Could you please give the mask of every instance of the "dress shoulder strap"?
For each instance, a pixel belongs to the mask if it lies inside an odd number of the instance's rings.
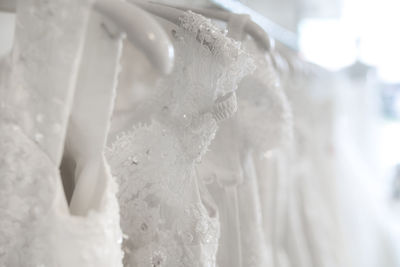
[[[73,0],[56,0],[40,2],[35,0],[20,0],[17,5],[15,37],[13,48],[8,62],[9,71],[6,82],[2,84],[0,90],[4,101],[2,107],[2,119],[15,124],[47,154],[57,167],[61,159],[67,122],[72,102],[81,50],[86,22],[89,12],[89,1]]]

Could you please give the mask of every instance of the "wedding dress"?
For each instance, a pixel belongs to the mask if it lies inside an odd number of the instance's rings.
[[[121,211],[121,226],[126,238],[124,242],[125,257],[124,262],[125,266],[215,266],[215,258],[219,243],[219,234],[220,230],[218,212],[201,181],[196,178],[195,166],[203,157],[218,128],[219,121],[229,117],[236,111],[236,97],[234,92],[239,81],[253,69],[252,60],[240,47],[238,43],[227,37],[223,31],[216,27],[207,19],[191,12],[186,12],[180,19],[180,26],[172,29],[176,58],[174,72],[160,82],[149,105],[155,109],[150,123],[137,125],[131,130],[119,136],[113,144],[107,154],[113,173],[117,178],[120,190],[118,195]]]
[[[337,200],[340,206],[340,221],[343,226],[346,244],[352,244],[346,247],[350,260],[349,266],[361,266],[366,267],[385,266],[392,267],[400,265],[399,249],[400,231],[398,223],[389,209],[385,180],[379,169],[379,163],[380,156],[377,152],[379,138],[377,138],[380,127],[378,87],[373,85],[376,78],[373,68],[357,62],[338,74],[338,84],[333,98],[337,106],[335,117],[335,132],[336,170],[338,174],[337,180],[338,186]],[[354,195],[354,188],[358,190]]]
[[[110,178],[97,209],[91,211],[88,216],[71,216],[64,193],[58,168],[61,160],[68,118],[70,112],[86,22],[89,14],[90,4],[85,1],[75,0],[60,0],[44,1],[22,0],[18,2],[15,44],[12,53],[3,65],[0,89],[1,108],[0,117],[0,214],[0,266],[121,266],[122,256],[120,245],[122,238],[118,223],[118,207],[115,195],[116,186]],[[111,178],[108,168],[104,163],[104,174]]]
[[[313,266],[359,266],[350,264],[343,233],[343,229],[339,221],[340,217],[339,207],[337,202],[338,182],[335,161],[336,154],[333,135],[334,129],[334,116],[335,106],[333,101],[334,87],[332,76],[322,70],[301,61],[298,57],[279,48],[279,52],[276,56],[277,67],[281,70],[282,84],[293,108],[294,123],[293,145],[284,154],[280,161],[285,166],[290,167],[279,179],[288,181],[286,188],[287,202],[287,210],[284,245],[290,266],[302,266],[306,267]]]
[[[241,82],[237,91],[238,101],[238,111],[233,117],[222,124],[209,151],[198,168],[200,178],[206,181],[207,187],[216,203],[219,211],[221,224],[221,239],[218,254],[218,266],[271,266],[273,262],[271,251],[273,243],[268,229],[273,221],[268,216],[262,212],[271,208],[271,200],[275,193],[269,190],[267,180],[275,177],[258,177],[256,162],[269,150],[278,149],[286,143],[290,143],[291,123],[290,109],[286,98],[282,90],[278,85],[279,81],[269,54],[260,51],[253,40],[244,40],[244,47],[256,60],[256,70],[254,74],[246,76]],[[245,16],[232,14],[228,26],[229,35],[241,41],[245,24],[249,18]]]

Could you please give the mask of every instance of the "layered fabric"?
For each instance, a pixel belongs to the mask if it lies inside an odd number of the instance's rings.
[[[244,47],[256,60],[256,71],[251,75],[246,76],[239,85],[237,92],[238,102],[238,111],[233,117],[222,124],[210,149],[198,169],[200,180],[204,180],[210,193],[217,205],[220,212],[221,232],[220,246],[218,253],[218,266],[269,266],[273,265],[272,238],[268,230],[272,221],[269,212],[263,215],[263,211],[271,208],[271,200],[274,196],[275,192],[268,191],[268,178],[272,180],[276,177],[260,177],[257,169],[256,162],[264,158],[264,154],[270,150],[279,149],[286,143],[290,143],[291,129],[291,114],[289,105],[283,91],[279,86],[279,80],[268,53],[259,50],[254,41],[249,39],[244,42]],[[248,21],[248,16],[233,15],[228,25],[228,34],[240,40],[243,35],[244,24]],[[267,191],[262,192],[261,188]]]

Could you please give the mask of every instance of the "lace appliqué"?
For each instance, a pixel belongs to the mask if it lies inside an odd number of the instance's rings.
[[[216,87],[218,88],[217,96],[220,96],[232,91],[236,90],[241,79],[248,74],[254,71],[255,67],[253,58],[241,48],[241,43],[232,39],[227,37],[227,31],[219,28],[212,23],[211,20],[188,10],[180,19],[181,27],[185,30],[184,34],[188,34],[193,37],[205,47],[208,47],[212,54],[212,56],[222,63],[224,70],[220,75],[216,83]]]

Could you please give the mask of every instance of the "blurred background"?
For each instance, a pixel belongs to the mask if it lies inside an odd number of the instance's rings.
[[[244,0],[240,1],[230,0],[202,0],[186,1],[182,0],[168,1],[163,1],[167,3],[206,6],[216,4],[237,13],[246,13],[251,15],[252,19],[264,28],[276,43],[288,47],[300,55],[304,60],[315,64],[334,73],[340,89],[337,95],[339,109],[337,116],[341,113],[345,117],[353,116],[352,120],[359,123],[359,136],[355,135],[355,139],[363,139],[363,143],[357,147],[359,153],[371,159],[371,164],[378,169],[376,177],[387,191],[387,197],[400,198],[400,36],[399,32],[400,24],[400,0]],[[369,147],[368,152],[364,151],[365,145]],[[341,131],[351,131],[351,129],[342,129]]]

